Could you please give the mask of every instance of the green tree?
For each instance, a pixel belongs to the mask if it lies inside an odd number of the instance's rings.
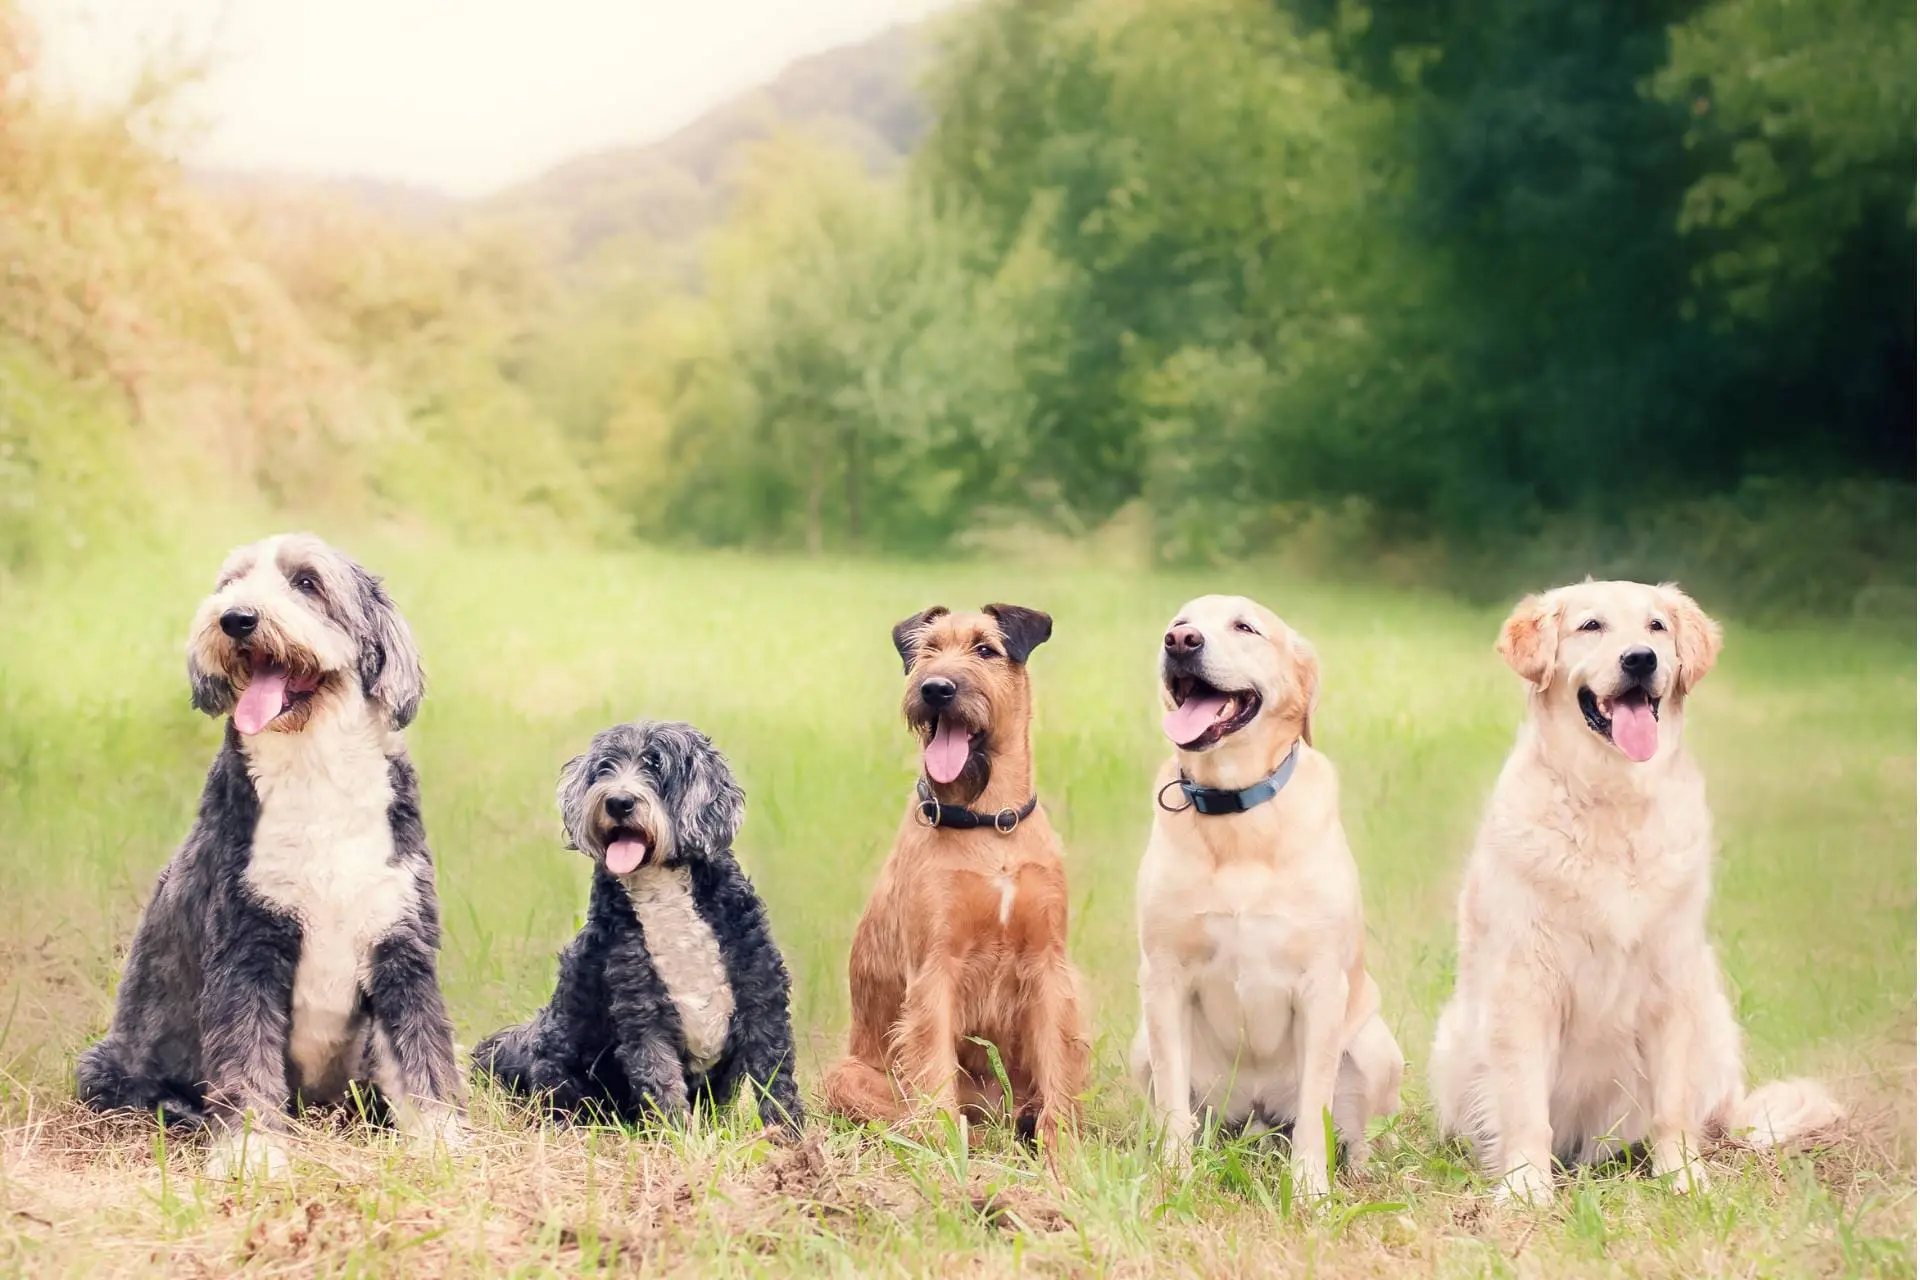
[[[1688,143],[1707,165],[1680,207],[1679,225],[1697,247],[1698,298],[1737,360],[1734,408],[1778,466],[1859,466],[1910,477],[1914,466],[1915,24],[1913,6],[1881,0],[1721,0],[1673,31],[1671,61],[1651,82],[1655,94],[1690,111]]]
[[[815,551],[829,545],[938,545],[986,498],[1020,481],[1030,410],[1016,350],[1036,295],[1018,272],[982,276],[969,268],[977,235],[962,218],[935,216],[910,190],[867,177],[855,158],[791,137],[757,149],[740,181],[734,213],[711,247],[705,279],[723,336],[715,370],[676,426],[676,496],[667,505],[667,520],[709,538],[801,542]]]
[[[1215,447],[1223,431],[1246,448],[1242,463],[1263,495],[1291,489],[1317,431],[1315,392],[1326,380],[1301,357],[1341,347],[1355,336],[1353,302],[1369,291],[1368,262],[1390,252],[1367,240],[1368,207],[1383,178],[1370,159],[1383,120],[1372,99],[1337,72],[1325,38],[1302,39],[1285,14],[1236,0],[1027,4],[1001,0],[973,12],[956,29],[935,84],[936,124],[921,157],[921,174],[943,208],[977,210],[998,253],[1035,244],[1064,268],[1057,298],[1063,326],[1034,380],[1033,461],[1081,521],[1099,520],[1144,491],[1174,500],[1166,475],[1208,475],[1168,454],[1197,430]],[[1188,419],[1165,401],[1202,365],[1222,363],[1285,385],[1260,414]],[[1184,428],[1151,425],[1164,412],[1189,424]]]

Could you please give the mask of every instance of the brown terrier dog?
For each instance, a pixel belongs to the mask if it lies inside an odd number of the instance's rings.
[[[1029,735],[1031,696],[1025,659],[1052,634],[1049,615],[1017,606],[988,604],[982,613],[956,614],[935,606],[898,624],[892,635],[909,677],[902,710],[923,743],[924,774],[855,935],[849,965],[852,1022],[848,1056],[829,1073],[824,1086],[828,1109],[857,1121],[897,1122],[920,1105],[985,1119],[999,1113],[1005,1095],[984,1040],[998,1049],[1021,1135],[1053,1145],[1060,1126],[1072,1119],[1087,1071],[1089,1050],[1079,1011],[1078,978],[1067,956],[1068,893],[1057,838],[1035,801]]]

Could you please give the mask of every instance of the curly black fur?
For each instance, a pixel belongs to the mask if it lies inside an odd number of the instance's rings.
[[[573,1118],[682,1121],[691,1106],[728,1106],[743,1086],[752,1090],[762,1122],[794,1133],[805,1120],[794,1076],[789,973],[771,935],[764,907],[730,850],[744,813],[744,797],[717,749],[691,725],[639,721],[605,730],[562,771],[558,796],[570,843],[596,861],[587,922],[562,953],[555,995],[531,1020],[487,1036],[473,1051],[474,1070]],[[606,868],[609,831],[617,825],[607,806],[637,799],[648,816],[650,851],[638,875],[655,868],[686,867],[693,908],[714,937],[732,995],[733,1010],[720,1053],[703,1068],[691,1055],[678,1009],[660,975],[626,881]]]

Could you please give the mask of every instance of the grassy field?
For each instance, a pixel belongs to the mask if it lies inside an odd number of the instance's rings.
[[[291,1183],[241,1189],[199,1181],[197,1149],[164,1145],[147,1125],[86,1117],[70,1103],[71,1060],[106,1023],[120,954],[156,873],[187,826],[219,729],[186,707],[184,627],[225,546],[159,550],[0,593],[0,1271],[21,1273],[550,1274],[633,1268],[651,1273],[1251,1273],[1499,1275],[1914,1274],[1915,687],[1913,641],[1831,627],[1761,633],[1731,622],[1724,663],[1699,693],[1689,725],[1709,776],[1723,844],[1714,925],[1750,1042],[1751,1074],[1821,1073],[1856,1112],[1837,1143],[1810,1157],[1724,1156],[1711,1194],[1685,1201],[1639,1179],[1584,1177],[1548,1211],[1496,1210],[1456,1154],[1436,1145],[1421,1083],[1432,1020],[1451,982],[1452,893],[1480,806],[1516,725],[1521,693],[1490,647],[1500,615],[1440,599],[1239,573],[1156,576],[1070,565],[873,565],[715,555],[471,552],[388,538],[347,543],[388,579],[426,654],[431,692],[409,740],[421,773],[447,928],[442,972],[462,1044],[539,1004],[585,903],[587,863],[561,847],[551,793],[557,768],[597,727],[638,715],[691,719],[727,751],[751,798],[741,848],[794,970],[804,1086],[813,1087],[843,1028],[845,949],[915,772],[887,628],[923,605],[1008,600],[1052,611],[1057,637],[1035,655],[1039,789],[1067,844],[1075,954],[1093,992],[1098,1064],[1086,1138],[1051,1171],[995,1137],[971,1151],[814,1125],[798,1150],[764,1145],[746,1125],[652,1142],[613,1131],[557,1132],[478,1094],[475,1147],[454,1163],[418,1162],[364,1132],[313,1129]],[[1149,1163],[1120,1065],[1133,1022],[1132,871],[1150,819],[1147,779],[1161,754],[1151,672],[1159,628],[1182,598],[1214,588],[1258,595],[1318,643],[1327,671],[1318,738],[1339,766],[1387,1015],[1413,1062],[1406,1114],[1329,1206],[1303,1214],[1271,1154],[1217,1148],[1184,1180]]]

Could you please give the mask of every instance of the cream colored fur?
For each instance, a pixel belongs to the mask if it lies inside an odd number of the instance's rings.
[[[1177,751],[1154,783],[1162,789],[1181,772],[1203,786],[1239,789],[1266,778],[1299,740],[1301,755],[1289,783],[1275,798],[1243,814],[1208,816],[1156,809],[1154,827],[1137,875],[1141,1020],[1132,1055],[1134,1076],[1150,1096],[1170,1156],[1188,1161],[1199,1108],[1211,1109],[1226,1125],[1260,1127],[1295,1119],[1292,1144],[1298,1186],[1312,1196],[1329,1191],[1324,1116],[1328,1110],[1353,1159],[1365,1156],[1367,1120],[1396,1110],[1405,1059],[1379,1012],[1380,994],[1363,961],[1364,930],[1358,874],[1340,822],[1336,770],[1303,739],[1317,693],[1318,667],[1311,648],[1270,611],[1245,598],[1214,596],[1186,604],[1176,622],[1197,627],[1205,638],[1206,679],[1223,690],[1257,690],[1263,701],[1257,718],[1204,751]]]
[[[734,996],[716,937],[694,904],[688,867],[646,865],[621,878],[646,939],[654,967],[678,1012],[693,1071],[704,1072],[717,1062],[723,1050],[734,1012]]]
[[[1467,867],[1458,905],[1457,991],[1440,1018],[1431,1064],[1432,1088],[1443,1131],[1468,1137],[1504,1196],[1549,1199],[1553,1159],[1583,1163],[1646,1142],[1654,1173],[1684,1192],[1704,1185],[1701,1146],[1718,1136],[1759,1144],[1789,1141],[1839,1119],[1840,1109],[1817,1082],[1791,1081],[1745,1092],[1741,1038],[1706,931],[1714,837],[1701,773],[1682,742],[1687,699],[1713,664],[1720,645],[1720,629],[1677,588],[1624,582],[1588,582],[1524,600],[1503,628],[1499,651],[1528,683],[1527,716],[1491,797]],[[1641,645],[1658,659],[1650,690],[1659,703],[1657,746],[1651,760],[1637,764],[1589,723],[1579,701],[1583,686],[1605,707],[1624,686],[1622,654]]]

